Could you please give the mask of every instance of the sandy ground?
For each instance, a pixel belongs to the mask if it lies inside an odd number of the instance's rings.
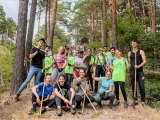
[[[46,112],[45,114],[40,116],[38,113],[33,115],[30,115],[29,117],[28,113],[30,110],[32,105],[31,104],[31,89],[26,89],[22,94],[20,97],[20,101],[16,102],[17,103],[14,102],[13,97],[10,97],[0,101],[0,120],[54,120],[58,119],[63,120],[76,120],[74,119],[85,120],[93,119],[102,120],[160,120],[160,111],[158,111],[147,106],[143,107],[142,107],[140,103],[134,110],[132,107],[127,108],[129,109],[124,109],[123,106],[123,98],[119,107],[114,111],[107,107],[108,102],[105,101],[102,103],[104,107],[100,108],[94,104],[95,105],[97,110],[98,110],[98,114],[97,115],[89,104],[89,106],[84,108],[84,115],[80,114],[81,110],[82,109],[77,110],[77,111],[76,115],[72,115],[69,111],[67,112],[63,111],[63,116],[60,117],[56,115],[56,108],[54,108],[50,111]],[[131,101],[128,102],[131,103]]]

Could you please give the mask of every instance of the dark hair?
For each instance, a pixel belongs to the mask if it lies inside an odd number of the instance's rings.
[[[122,51],[121,49],[115,49],[118,50],[119,52],[123,52]]]
[[[61,74],[58,76],[58,80],[61,76],[62,77],[65,79],[65,75]]]
[[[39,39],[38,41],[42,40],[40,41],[44,41],[42,42],[45,43],[45,39],[43,38]]]
[[[50,46],[48,45],[45,46],[48,47],[50,50]]]
[[[80,68],[79,71],[82,70],[84,71],[85,74],[85,69],[84,68]]]
[[[136,41],[138,40],[134,39],[130,42],[138,42]]]
[[[88,48],[88,50],[92,51],[91,48]]]
[[[110,50],[112,49],[116,50],[115,47],[111,47]]]

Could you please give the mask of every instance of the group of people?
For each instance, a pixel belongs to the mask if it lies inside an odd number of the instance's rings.
[[[19,100],[20,95],[24,89],[31,80],[34,75],[35,77],[34,82],[34,86],[32,89],[32,105],[31,113],[36,112],[36,106],[43,104],[42,113],[46,112],[50,107],[57,106],[57,115],[60,116],[62,115],[62,106],[66,106],[69,107],[72,114],[75,114],[77,109],[82,107],[82,104],[86,106],[90,103],[96,102],[101,108],[102,105],[101,100],[109,100],[108,108],[114,109],[120,104],[119,93],[119,86],[122,93],[124,100],[124,108],[127,109],[128,107],[127,94],[125,89],[126,73],[129,70],[131,79],[133,95],[133,102],[131,106],[138,104],[137,89],[135,86],[135,79],[138,84],[140,91],[142,105],[146,104],[145,103],[145,97],[144,78],[143,67],[146,63],[146,59],[144,51],[137,48],[137,41],[135,40],[131,41],[132,50],[128,54],[128,60],[122,55],[122,51],[113,47],[111,47],[107,52],[107,47],[99,48],[97,54],[93,54],[91,48],[86,51],[79,48],[76,49],[76,53],[77,54],[73,55],[73,50],[68,47],[60,47],[57,54],[52,55],[52,50],[51,52],[50,46],[46,46],[46,50],[45,51],[41,49],[44,44],[45,40],[43,38],[38,41],[37,47],[32,47],[29,58],[31,59],[31,65],[26,79],[21,86],[16,94],[15,101]],[[42,77],[42,73],[46,74],[43,81]],[[54,92],[55,95],[52,99],[51,97]],[[101,84],[98,83],[101,82]]]

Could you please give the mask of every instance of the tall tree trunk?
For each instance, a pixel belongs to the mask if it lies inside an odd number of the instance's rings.
[[[32,47],[32,43],[34,28],[34,27],[36,12],[37,0],[32,0],[31,8],[30,15],[30,19],[28,29],[27,38],[25,50],[25,58],[26,62],[25,63],[26,70],[28,73],[29,63],[31,63],[27,60],[29,60],[29,57],[30,51]]]
[[[131,8],[131,2],[132,1],[128,0],[128,4],[127,5],[130,10]]]
[[[145,27],[145,33],[146,31],[146,16],[144,4],[144,0],[141,0],[142,13],[143,19],[143,23]]]
[[[13,72],[12,76],[11,89],[10,94],[12,95],[16,93],[22,83],[24,79],[24,65],[25,49],[25,40],[26,36],[27,22],[28,5],[28,0],[19,0],[19,8],[18,25],[17,34],[16,45],[16,49],[14,63]]]
[[[40,22],[42,10],[41,6],[40,6],[39,10],[38,23],[38,37],[40,34]]]
[[[156,0],[153,0],[152,3],[152,14],[151,12],[152,16],[151,15],[152,18],[152,25],[151,30],[154,35],[156,34]]]
[[[117,15],[116,4],[116,0],[112,0],[112,10],[111,8],[112,14],[112,46],[116,48],[118,48],[117,34]]]
[[[107,10],[106,5],[107,7],[107,1],[106,0],[102,0],[102,42],[104,46],[107,46],[108,45],[108,41],[107,38],[108,40],[107,36],[108,38],[107,27],[107,23],[106,25],[107,21]]]
[[[47,15],[48,9],[48,0],[46,0],[46,5],[45,18],[45,31],[44,32],[45,40],[47,40],[47,17],[48,13]]]
[[[48,16],[49,14],[48,19],[48,28],[47,32],[48,30],[48,35],[46,36],[49,36],[50,30],[50,21],[51,11],[50,13],[51,9],[50,5],[52,1],[48,0]],[[49,44],[49,38],[47,41],[47,44]]]
[[[133,0],[133,9],[135,21],[135,23],[137,19],[136,8],[136,0]]]
[[[94,40],[94,35],[95,37],[94,33],[95,29],[94,20],[94,12],[92,12],[91,15],[92,27],[92,37],[93,35],[92,39],[92,43]]]
[[[52,49],[53,49],[53,45],[54,31],[56,22],[56,18],[57,4],[57,0],[53,0],[52,3],[53,8],[52,6],[53,10],[53,13],[51,26],[50,30],[49,41],[49,45],[51,48]]]

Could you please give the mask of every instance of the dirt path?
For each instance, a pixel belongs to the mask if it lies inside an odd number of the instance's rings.
[[[31,107],[31,91],[32,90],[28,89],[23,92],[21,98],[20,96],[21,101],[17,102],[18,103],[13,102],[13,98],[11,98],[4,100],[0,101],[0,120],[54,120],[58,119],[65,120],[73,120],[77,119],[82,120],[96,119],[103,120],[160,120],[160,111],[158,111],[149,107],[143,107],[139,104],[134,110],[131,106],[127,110],[123,108],[123,102],[121,102],[121,105],[116,109],[118,110],[114,111],[108,108],[106,104],[108,104],[107,102],[103,102],[103,106],[102,108],[96,107],[101,113],[99,116],[93,117],[94,113],[95,114],[93,109],[89,105],[88,107],[84,109],[85,113],[84,115],[78,113],[82,110],[77,110],[77,111],[76,115],[72,115],[68,112],[63,111],[63,116],[61,117],[56,116],[56,110],[54,107],[52,111],[49,111],[43,115],[42,116],[34,115],[29,116],[27,113],[30,111]],[[128,102],[131,103],[131,101]]]

